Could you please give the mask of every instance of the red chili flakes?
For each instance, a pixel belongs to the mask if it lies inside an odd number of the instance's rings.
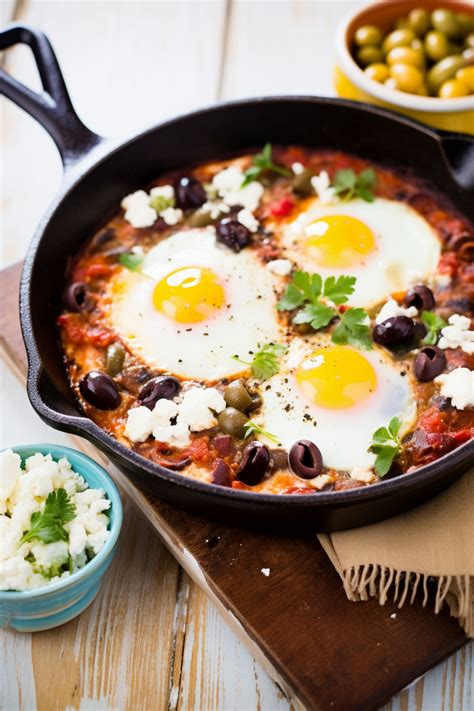
[[[269,209],[272,216],[281,217],[286,217],[293,209],[295,205],[294,200],[288,197],[284,197],[277,201],[273,202],[269,205]]]

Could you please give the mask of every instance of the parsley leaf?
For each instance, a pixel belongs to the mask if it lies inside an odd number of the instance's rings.
[[[372,442],[368,450],[376,454],[375,467],[375,471],[381,478],[388,472],[394,459],[400,451],[401,445],[399,434],[402,422],[399,417],[393,417],[390,421],[388,427],[380,427],[373,433]]]
[[[119,263],[123,266],[132,271],[140,271],[142,265],[143,259],[143,255],[132,253],[134,252],[125,252],[119,255]]]
[[[245,438],[247,439],[250,435],[255,434],[259,434],[275,444],[279,444],[279,438],[275,435],[264,430],[256,422],[249,420],[244,424],[245,430]]]
[[[427,334],[423,340],[423,343],[429,345],[435,345],[438,340],[439,331],[449,325],[446,321],[433,312],[428,311],[424,311],[421,316],[421,320],[428,330]]]
[[[350,308],[345,312],[340,315],[340,321],[332,333],[331,339],[334,343],[343,345],[348,344],[356,346],[366,350],[372,349],[372,343],[370,327],[364,323],[367,318],[367,314],[365,310],[361,308]]]
[[[244,179],[242,183],[241,188],[245,187],[259,177],[261,173],[268,170],[284,176],[291,176],[291,171],[281,166],[275,164],[272,160],[272,145],[268,142],[262,150],[262,152],[253,156],[252,161],[253,165],[244,172]]]
[[[296,324],[310,323],[314,330],[318,330],[329,324],[336,314],[335,309],[322,303],[318,303],[314,304],[308,304],[296,314],[292,322]]]
[[[44,543],[50,543],[62,540],[68,541],[68,534],[64,528],[64,524],[73,519],[75,514],[75,506],[71,501],[65,489],[60,488],[48,494],[43,511],[32,513],[30,524],[30,528],[23,536],[19,545],[34,539],[42,541]]]
[[[242,360],[236,356],[232,356],[233,359],[246,365],[250,365],[252,374],[256,378],[260,380],[266,380],[275,374],[279,372],[279,357],[285,353],[288,347],[281,344],[269,343],[262,347],[254,356],[253,360],[249,362]]]
[[[356,280],[353,276],[342,275],[338,277],[331,276],[326,279],[324,283],[324,295],[334,303],[337,305],[347,302],[348,298],[354,291]]]
[[[349,200],[356,196],[368,202],[374,202],[374,197],[373,192],[375,188],[377,180],[374,170],[370,168],[362,171],[358,176],[353,169],[342,169],[336,172],[332,184],[335,189],[336,194],[341,196],[345,200]]]

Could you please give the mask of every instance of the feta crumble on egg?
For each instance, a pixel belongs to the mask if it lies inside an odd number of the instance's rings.
[[[451,399],[452,404],[456,409],[461,410],[470,407],[474,407],[474,372],[465,367],[459,367],[446,374],[442,374],[435,378],[434,382],[441,385],[441,395]]]
[[[285,276],[289,275],[292,269],[292,264],[290,260],[286,259],[276,259],[268,262],[267,265],[267,269],[272,273],[278,276]]]
[[[321,171],[319,175],[311,177],[311,184],[319,199],[324,205],[335,201],[337,197],[335,189],[331,186],[331,182],[327,171]]]
[[[152,411],[143,406],[130,409],[127,414],[127,421],[124,433],[131,442],[144,442],[151,435],[159,441],[179,447],[182,447],[189,443],[190,432],[199,432],[216,426],[217,422],[215,415],[225,409],[226,404],[224,399],[217,389],[193,387],[174,400],[159,399]]]
[[[225,204],[231,207],[237,205],[252,212],[257,208],[264,191],[263,186],[258,181],[254,181],[244,187],[241,186],[245,178],[244,174],[236,165],[222,170],[213,177],[212,184],[216,189],[219,196]]]
[[[449,325],[445,327],[441,330],[441,337],[437,345],[442,349],[455,349],[459,347],[467,354],[474,354],[474,331],[470,329],[471,322],[469,318],[458,314],[453,314],[448,320]]]
[[[36,453],[27,459],[23,468],[20,456],[9,449],[0,453],[0,590],[28,590],[44,586],[67,577],[81,568],[102,549],[110,534],[108,529],[109,517],[105,512],[111,507],[103,489],[90,489],[83,477],[73,471],[69,461],[65,457],[55,462],[49,454]],[[61,490],[70,513],[46,536],[34,528],[48,507],[48,498],[58,497]],[[53,540],[59,526],[60,536],[67,539]]]
[[[376,324],[380,324],[389,318],[400,316],[405,316],[411,318],[418,316],[418,310],[413,306],[406,308],[403,307],[398,304],[395,299],[391,299],[382,306],[375,319]]]

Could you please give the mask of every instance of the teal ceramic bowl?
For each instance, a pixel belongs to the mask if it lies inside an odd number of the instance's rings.
[[[77,616],[93,601],[99,590],[103,575],[111,563],[122,523],[123,513],[120,495],[116,486],[111,478],[103,468],[87,456],[71,448],[50,444],[37,444],[15,446],[10,448],[20,455],[23,461],[36,452],[44,454],[50,453],[55,461],[65,456],[71,462],[73,469],[85,479],[91,488],[102,488],[111,502],[111,506],[109,510],[111,535],[99,553],[81,569],[65,579],[41,588],[27,591],[0,591],[0,628],[11,628],[18,631],[31,632],[49,629],[63,624]]]

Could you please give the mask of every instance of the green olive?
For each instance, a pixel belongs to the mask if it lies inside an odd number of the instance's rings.
[[[461,35],[464,36],[474,31],[474,17],[467,13],[456,13],[456,19],[459,29]]]
[[[392,49],[396,47],[406,46],[410,46],[412,41],[415,39],[415,35],[411,29],[405,28],[407,29],[402,29],[396,30],[387,35],[382,45],[382,49],[386,55]]]
[[[245,439],[245,425],[248,421],[248,417],[243,413],[232,407],[226,407],[218,416],[218,423],[222,431],[238,439]]]
[[[474,66],[467,66],[469,67],[462,68],[456,72],[455,78],[461,80],[467,85],[468,89],[471,93],[474,93]]]
[[[443,83],[439,91],[439,98],[453,98],[464,97],[469,95],[469,89],[466,83],[459,79],[451,79]]]
[[[387,64],[391,65],[399,63],[408,64],[423,69],[424,63],[422,54],[411,47],[395,47],[387,55],[386,60]]]
[[[406,64],[399,63],[397,64],[393,64],[390,68],[390,77],[395,80],[396,87],[398,90],[410,93],[417,93],[422,85],[423,83],[423,76],[420,70],[413,66]]]
[[[415,8],[411,10],[408,16],[408,25],[411,30],[420,36],[424,35],[430,28],[430,16],[428,11],[424,8]]]
[[[187,218],[187,222],[189,226],[194,227],[204,227],[210,225],[215,221],[211,217],[210,212],[198,209]]]
[[[224,389],[224,398],[227,405],[243,412],[247,410],[252,403],[252,398],[240,380],[235,380],[228,384]]]
[[[368,66],[365,70],[365,74],[371,79],[380,83],[383,83],[389,76],[389,70],[386,64],[380,63],[375,63]]]
[[[106,354],[106,363],[105,368],[108,375],[113,377],[122,371],[125,358],[125,351],[123,347],[120,343],[113,343],[108,346]]]
[[[437,96],[442,84],[455,76],[456,72],[467,64],[467,60],[461,56],[450,56],[444,58],[430,69],[427,75],[428,86],[432,94]]]
[[[416,51],[420,52],[424,55],[424,50],[423,41],[417,37],[412,42],[410,46],[410,47]]]
[[[377,27],[373,25],[365,25],[358,28],[355,33],[354,38],[354,43],[360,47],[370,45],[378,45],[382,42],[383,36],[381,30]]]
[[[293,190],[297,195],[304,196],[309,195],[313,189],[311,183],[311,179],[313,176],[312,170],[306,168],[300,173],[295,175],[293,179]]]
[[[474,48],[474,32],[470,32],[465,38],[465,39],[464,43],[466,48]]]
[[[474,47],[469,47],[463,51],[462,56],[465,60],[466,64],[470,65],[474,64]]]
[[[374,63],[383,62],[383,56],[382,52],[378,47],[369,45],[360,48],[357,52],[357,59],[360,65],[364,67]]]
[[[432,61],[437,62],[449,55],[449,43],[445,35],[437,31],[429,31],[425,37],[424,44],[425,53]]]
[[[433,11],[431,15],[431,23],[434,29],[442,33],[449,38],[454,38],[460,35],[460,29],[455,14],[449,10],[440,8]]]

